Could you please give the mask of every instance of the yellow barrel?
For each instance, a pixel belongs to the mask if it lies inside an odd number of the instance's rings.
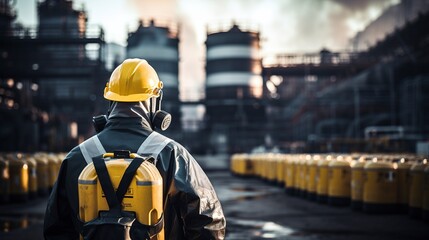
[[[259,155],[260,167],[260,171],[261,179],[265,181],[269,180],[268,179],[268,156],[265,154],[261,154]]]
[[[284,172],[285,160],[285,156],[282,154],[278,154],[276,157],[276,181],[279,186],[283,186],[284,184],[284,178],[285,170]]]
[[[401,158],[393,161],[397,168],[397,176],[398,182],[397,197],[398,211],[403,212],[407,212],[408,210],[409,193],[410,181],[410,169],[412,165],[412,163],[406,159],[405,158]]]
[[[283,167],[282,172],[283,170],[283,183],[282,187],[286,189],[287,185],[287,170],[289,162],[289,159],[290,155],[288,154],[284,154],[282,155],[283,161]]]
[[[233,157],[234,171],[235,175],[240,176],[240,162],[241,154],[235,154]]]
[[[27,157],[26,159],[28,167],[29,178],[28,182],[29,192],[29,198],[32,199],[36,198],[38,194],[38,190],[37,173],[37,163],[35,159],[30,157]]]
[[[38,189],[38,195],[41,196],[47,196],[49,192],[49,176],[48,161],[46,157],[46,155],[39,153],[34,155],[34,159],[36,160],[37,166],[36,173],[37,177]]]
[[[429,219],[429,166],[426,166],[424,173],[425,176],[424,181],[424,190],[423,195],[422,212],[422,216],[424,220],[428,221]]]
[[[231,174],[235,175],[236,174],[236,170],[234,169],[236,169],[235,164],[236,166],[236,160],[237,154],[233,154],[232,156],[231,154],[230,161],[230,170]]]
[[[251,175],[253,168],[250,162],[249,157],[247,154],[243,154],[241,157],[242,165],[242,175],[245,177],[247,177]]]
[[[9,161],[9,168],[10,180],[9,184],[10,192],[10,201],[24,202],[28,200],[28,182],[29,178],[28,167],[26,161],[17,157],[12,157],[8,159]]]
[[[47,156],[48,164],[49,182],[48,187],[49,185],[49,191],[51,191],[57,179],[61,163],[61,161],[53,154],[48,154]]]
[[[266,175],[267,177],[266,171],[267,167],[266,164],[267,160],[265,155],[264,154],[260,154],[258,155],[259,163],[259,167],[260,167],[259,171],[259,175],[262,180],[266,180],[267,179]]]
[[[264,154],[262,158],[262,168],[263,170],[262,175],[262,179],[265,181],[269,182],[270,178],[271,170],[270,172],[271,160],[271,155],[267,154]]]
[[[245,154],[240,154],[239,161],[238,160],[239,164],[239,170],[240,176],[244,177],[245,175],[246,177],[246,161],[247,155]]]
[[[259,178],[263,179],[261,180],[266,180],[266,171],[267,167],[266,166],[266,162],[267,160],[265,155],[263,154],[259,154],[257,155],[258,161],[258,165],[259,167],[258,172]]]
[[[308,176],[308,167],[307,162],[312,159],[311,155],[301,155],[300,166],[300,171],[299,192],[301,197],[306,198],[307,196],[307,181],[309,177]]]
[[[270,179],[271,181],[274,177],[272,175],[276,176],[275,175],[275,169],[271,169],[272,163],[272,158],[271,154],[265,154],[264,157],[265,161],[263,163],[264,167],[264,180],[270,183]]]
[[[352,162],[351,167],[351,208],[355,210],[361,210],[362,208],[363,195],[364,175],[364,166],[366,162],[365,162],[364,158],[360,158],[359,160]]]
[[[251,158],[250,159],[250,155],[246,154],[244,155],[245,157],[245,168],[246,170],[245,175],[248,177],[250,177],[254,175],[254,169],[255,167],[253,162]]]
[[[297,165],[297,173],[296,180],[297,178],[296,185],[297,190],[296,194],[297,196],[301,196],[301,197],[305,195],[304,192],[305,184],[304,180],[305,176],[304,170],[305,171],[304,167],[305,161],[305,157],[304,155],[300,155],[298,156]]]
[[[276,184],[276,179],[277,171],[276,166],[277,168],[277,162],[276,155],[272,154],[270,154],[268,159],[267,172],[267,180],[272,184]]]
[[[317,172],[317,168],[318,160],[320,160],[320,155],[313,155],[311,159],[307,161],[307,177],[306,181],[307,199],[315,201],[317,198],[317,193],[316,195],[317,189],[317,178],[316,180]]]
[[[154,165],[145,160],[138,169],[134,178],[130,185],[122,203],[124,211],[136,212],[136,220],[145,225],[154,225],[161,217],[163,213],[162,186],[163,181],[161,175]],[[100,211],[105,211],[109,209],[106,199],[103,195],[101,186],[97,179],[97,175],[93,163],[89,163],[82,171],[78,179],[79,215],[80,219],[85,222],[90,221],[98,217]],[[121,159],[106,161],[106,165],[112,184],[115,189],[118,187],[124,173],[130,162]],[[163,231],[154,239],[164,239],[164,233]]]
[[[266,168],[266,180],[270,183],[272,184],[275,183],[276,173],[275,164],[275,159],[273,154],[269,154],[267,157]]]
[[[260,178],[261,176],[260,162],[259,157],[257,154],[252,154],[251,157],[254,167],[254,175],[255,177]]]
[[[331,161],[328,165],[329,169],[328,170],[328,204],[336,206],[348,206],[350,203],[351,188],[350,184],[351,180],[351,172],[350,161],[342,159],[344,158],[340,156],[335,161]]]
[[[233,174],[238,176],[239,174],[239,162],[240,154],[234,154],[231,158],[231,166]]]
[[[248,156],[250,164],[251,164],[252,168],[252,172],[251,176],[254,177],[256,177],[258,173],[258,164],[257,157],[253,154],[249,154]]]
[[[242,177],[248,177],[253,175],[254,171],[254,166],[252,161],[251,160],[250,155],[246,154],[237,154],[233,156],[234,170],[235,174]]]
[[[329,163],[332,158],[329,154],[325,157],[318,161],[317,168],[317,178],[316,176],[317,182],[317,192],[316,190],[317,196],[317,201],[321,203],[325,203],[327,202],[328,192],[328,175]]]
[[[245,156],[244,154],[240,154],[238,160],[238,172],[240,177],[241,175],[241,177],[245,176],[246,169],[245,160]]]
[[[248,163],[248,158],[247,154],[242,154],[240,160],[241,166],[240,164],[241,172],[241,176],[243,177],[247,176],[248,170],[248,166],[247,161]]]
[[[254,171],[255,177],[260,178],[261,178],[261,161],[258,154],[252,154],[252,159],[255,167]]]
[[[240,175],[243,177],[245,177],[247,173],[247,156],[246,154],[242,154],[241,156],[240,154]]]
[[[297,155],[296,157],[295,164],[294,184],[295,190],[295,195],[300,196],[301,194],[301,179],[302,175],[301,170],[301,155]]]
[[[261,164],[262,174],[262,178],[264,181],[268,181],[269,175],[269,160],[270,162],[269,155],[267,154],[262,154],[261,157]]]
[[[246,173],[246,159],[245,161],[246,156],[244,154],[240,154],[239,157],[239,175],[242,177],[244,177]]]
[[[417,218],[421,217],[421,210],[423,200],[424,182],[424,171],[427,165],[425,163],[427,162],[416,162],[411,166],[410,171],[410,180],[409,203],[409,215],[412,217]]]
[[[264,171],[263,167],[263,163],[264,159],[262,158],[261,154],[255,154],[256,167],[255,172],[256,172],[256,176],[260,179],[263,179]]]
[[[286,176],[286,193],[290,194],[291,195],[295,194],[295,177],[296,163],[294,155],[287,159]]]
[[[269,179],[270,171],[270,166],[271,156],[267,154],[266,153],[263,157],[262,165],[263,167],[263,180],[267,181],[268,183]]]
[[[0,203],[5,203],[9,201],[10,189],[10,181],[9,166],[9,162],[1,157],[0,160]]]
[[[383,161],[377,161],[370,161],[365,164],[364,169],[364,179],[363,202],[363,211],[370,213],[388,213],[396,211],[397,187],[397,179],[394,167],[392,163]]]

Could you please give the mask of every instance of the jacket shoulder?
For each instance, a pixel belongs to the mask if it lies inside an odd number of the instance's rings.
[[[80,145],[76,146],[71,150],[70,151],[66,156],[63,161],[69,161],[73,159],[80,158],[84,159],[83,158],[83,156],[79,147],[79,146]]]
[[[173,150],[174,151],[178,151],[180,153],[187,152],[186,148],[181,145],[181,144],[174,140],[169,138],[166,138],[170,140],[170,142],[166,145],[165,149]]]

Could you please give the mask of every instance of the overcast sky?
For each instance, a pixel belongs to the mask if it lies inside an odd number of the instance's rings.
[[[386,7],[399,2],[399,0],[85,0],[74,0],[75,8],[80,8],[84,5],[88,13],[89,23],[104,26],[106,41],[126,45],[127,29],[133,30],[136,26],[139,18],[147,19],[152,18],[181,22],[181,44],[180,48],[181,62],[180,71],[181,89],[183,93],[188,89],[201,88],[205,76],[203,70],[205,52],[204,43],[206,36],[206,26],[233,21],[242,22],[253,26],[257,26],[263,39],[262,46],[262,56],[267,57],[280,53],[309,52],[316,52],[325,47],[332,50],[340,50],[347,49],[351,38],[371,21],[377,18]],[[17,0],[18,20],[25,25],[37,25],[36,0]]]

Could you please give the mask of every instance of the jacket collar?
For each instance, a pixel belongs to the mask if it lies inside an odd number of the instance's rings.
[[[106,127],[139,127],[139,126],[148,131],[153,131],[150,123],[149,122],[148,112],[145,106],[142,102],[132,102],[128,103],[124,102],[112,102],[109,111],[108,121]]]

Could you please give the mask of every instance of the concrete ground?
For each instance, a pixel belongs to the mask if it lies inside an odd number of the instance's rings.
[[[363,239],[367,240],[418,239],[429,239],[429,223],[409,218],[407,214],[394,214],[376,215],[353,211],[348,207],[335,207],[316,203],[302,198],[290,196],[285,193],[283,188],[274,186],[257,179],[244,179],[232,176],[227,172],[217,172],[209,174],[223,205],[224,212],[227,217],[228,239],[334,239]]]
[[[222,203],[227,220],[227,239],[309,239],[366,239],[370,240],[374,239],[429,239],[429,224],[419,220],[410,219],[406,214],[373,215],[352,211],[349,207],[338,208],[320,204],[296,197],[288,196],[282,188],[270,185],[257,179],[244,179],[232,176],[228,171],[208,171],[208,175],[212,182]],[[14,204],[0,205],[0,240],[42,239],[43,216],[46,204],[46,199],[39,199],[26,204]]]

